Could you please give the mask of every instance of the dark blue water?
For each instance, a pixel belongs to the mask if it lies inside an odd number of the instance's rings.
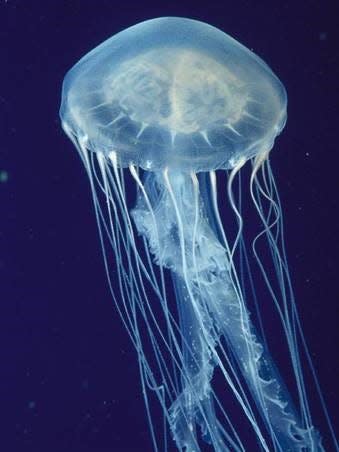
[[[286,86],[289,98],[289,116],[287,125],[272,154],[272,163],[278,182],[285,214],[286,234],[291,272],[305,332],[327,403],[334,420],[338,411],[338,311],[339,156],[338,135],[339,65],[336,2],[300,1],[207,1],[151,2],[0,0],[0,199],[0,450],[6,452],[69,452],[150,451],[151,447],[144,410],[135,355],[111,302],[105,278],[87,178],[75,150],[60,128],[58,113],[62,80],[66,71],[85,53],[111,35],[137,22],[153,17],[169,15],[185,16],[208,22],[225,31],[253,50],[269,64]],[[321,431],[324,421],[315,403],[315,422]],[[330,452],[328,433],[325,429],[324,444]]]

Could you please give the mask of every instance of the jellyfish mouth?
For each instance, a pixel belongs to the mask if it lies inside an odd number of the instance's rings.
[[[190,49],[180,50],[173,48],[160,48],[124,61],[110,77],[105,81],[104,92],[106,103],[119,107],[119,118],[124,116],[138,124],[141,132],[148,126],[156,126],[167,130],[173,134],[181,133],[188,134],[199,132],[203,133],[217,127],[230,127],[236,130],[236,124],[241,118],[247,103],[247,92],[242,82],[223,65],[218,63],[207,55]]]

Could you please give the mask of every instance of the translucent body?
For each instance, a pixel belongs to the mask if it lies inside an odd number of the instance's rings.
[[[306,344],[297,311],[286,257],[280,201],[268,157],[275,138],[285,125],[287,100],[284,87],[264,62],[229,36],[206,24],[182,18],[162,18],[141,23],[112,37],[80,60],[65,77],[61,110],[62,126],[77,148],[89,176],[108,280],[114,302],[137,352],[143,394],[154,450],[168,451],[170,435],[179,450],[197,452],[207,443],[216,451],[269,451],[290,452],[323,451],[321,439],[313,424],[304,378],[301,352],[311,373],[335,448],[337,444]],[[271,322],[276,336],[281,338],[288,365],[289,389],[285,384],[270,352]],[[245,441],[237,427],[239,416],[252,436]],[[236,415],[229,409],[230,397],[239,409]],[[247,177],[241,176],[247,160],[251,170]],[[131,196],[129,183],[135,183],[137,196]],[[263,315],[267,309],[271,314],[268,318]],[[154,408],[155,398],[161,409]]]
[[[269,68],[260,58],[223,32],[209,25],[183,18],[162,18],[141,23],[118,34],[106,41],[80,60],[65,78],[61,111],[63,119],[76,136],[87,135],[90,150],[107,154],[114,148],[120,165],[124,167],[133,164],[148,170],[157,170],[167,167],[198,171],[233,167],[240,155],[249,159],[262,151],[271,149],[275,137],[282,129],[286,120],[286,94],[283,86]]]

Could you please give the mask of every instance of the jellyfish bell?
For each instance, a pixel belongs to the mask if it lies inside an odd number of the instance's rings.
[[[203,441],[217,451],[235,450],[323,451],[321,437],[313,424],[303,373],[302,355],[312,375],[331,438],[336,447],[336,440],[305,341],[297,311],[286,257],[280,201],[268,156],[276,137],[285,126],[287,98],[283,85],[262,60],[235,40],[214,27],[194,20],[179,18],[160,18],[138,24],[112,37],[86,55],[69,71],[64,80],[60,113],[63,128],[75,145],[88,173],[109,286],[116,307],[137,352],[143,397],[154,450],[167,451],[171,436],[179,450],[194,451],[204,450]],[[270,348],[270,329],[262,315],[262,305],[273,310],[285,348],[294,392],[292,397],[273,359]],[[236,420],[240,412],[252,435],[250,440],[243,438]],[[226,408],[224,390],[233,398],[239,409],[236,415]],[[253,165],[247,188],[240,171],[248,160]],[[249,239],[247,225],[256,221],[260,230]],[[221,394],[213,378],[217,371],[224,389]],[[131,200],[129,182],[136,186],[136,198]],[[237,224],[236,234],[230,234],[228,222]],[[244,201],[251,202],[251,210],[243,207]],[[160,410],[154,407],[154,398],[159,402]]]
[[[283,85],[264,62],[252,52],[221,31],[209,25],[194,20],[170,17],[151,20],[136,25],[113,36],[84,57],[69,72],[64,81],[61,115],[67,129],[77,136],[84,135],[88,138],[87,145],[90,150],[107,154],[113,150],[116,152],[119,166],[126,167],[132,164],[147,170],[158,170],[167,167],[185,171],[205,171],[233,167],[240,157],[248,159],[263,151],[267,152],[272,148],[274,139],[285,125],[287,97]]]

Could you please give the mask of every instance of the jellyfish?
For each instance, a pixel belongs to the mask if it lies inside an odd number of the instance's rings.
[[[142,22],[115,35],[84,56],[67,74],[64,80],[60,113],[63,129],[75,145],[88,175],[109,287],[114,303],[136,351],[146,415],[154,451],[166,451],[174,447],[182,451],[319,451],[324,450],[321,437],[313,422],[304,375],[305,364],[313,379],[334,442],[334,434],[306,343],[296,305],[286,255],[281,204],[270,162],[270,151],[286,122],[287,96],[284,86],[263,60],[225,33],[205,23],[185,18],[165,17]],[[271,342],[278,337],[283,342],[284,368],[279,371]],[[288,373],[288,382],[284,382],[282,373]]]

